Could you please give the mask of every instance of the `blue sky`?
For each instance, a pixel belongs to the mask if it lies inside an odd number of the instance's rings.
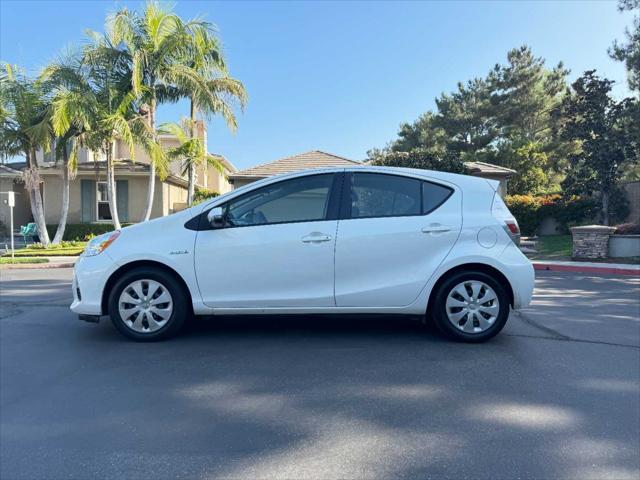
[[[222,2],[178,1],[174,9],[185,18],[201,15],[218,26],[232,74],[244,82],[249,94],[249,105],[239,117],[239,130],[232,136],[217,118],[210,122],[209,150],[223,154],[241,168],[316,148],[361,161],[370,147],[381,147],[394,138],[401,122],[410,121],[434,106],[434,98],[444,91],[452,91],[458,81],[485,75],[496,62],[504,63],[508,49],[528,43],[536,55],[544,57],[549,65],[563,61],[574,78],[591,67],[620,84],[615,88],[618,96],[627,94],[624,66],[608,58],[606,50],[615,38],[623,38],[624,27],[631,24],[631,14],[619,14],[613,1],[463,2]],[[102,30],[105,14],[124,5],[138,9],[142,2],[0,0],[0,60],[21,65],[35,73],[67,45],[81,43],[86,29]],[[162,106],[159,121],[173,121],[188,113],[187,105]]]

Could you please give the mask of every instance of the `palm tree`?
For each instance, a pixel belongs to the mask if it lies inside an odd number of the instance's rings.
[[[123,44],[131,58],[132,70],[131,83],[133,91],[148,107],[149,126],[154,136],[156,135],[156,116],[158,103],[169,101],[174,102],[183,97],[185,91],[196,91],[207,92],[206,81],[196,70],[187,65],[182,61],[187,53],[190,32],[198,28],[204,22],[197,20],[186,24],[174,13],[169,9],[164,9],[155,1],[148,1],[142,16],[125,8],[117,12],[108,19],[108,29],[114,33],[114,44]],[[167,172],[167,165],[152,162],[149,174],[149,184],[146,209],[142,220],[146,221],[150,217],[155,187],[156,170],[161,179]]]
[[[188,172],[194,172],[196,167],[203,166],[212,166],[221,173],[224,173],[225,167],[219,158],[208,153],[206,145],[203,139],[193,135],[194,128],[193,121],[185,117],[180,124],[174,123],[167,123],[160,126],[160,132],[170,134],[174,136],[178,139],[179,143],[177,147],[169,149],[165,152],[168,160],[179,160],[183,162],[183,170],[180,174],[184,175]],[[191,206],[193,202],[193,198],[191,198],[187,205]],[[191,181],[191,177],[189,177],[190,181],[189,189],[193,188]]]
[[[61,167],[62,195],[61,211],[56,232],[52,241],[54,245],[60,243],[63,239],[66,227],[69,209],[69,201],[70,179],[74,177],[77,169],[77,159],[75,154],[71,162],[70,153],[74,143],[81,132],[73,124],[68,130],[55,138],[54,142],[55,162],[57,166]],[[60,68],[45,69],[45,73],[41,74],[40,80],[51,101],[47,113],[49,123],[53,114],[53,106],[52,102],[63,89],[73,86],[76,77],[81,74],[79,56],[73,53],[62,57],[59,63]],[[67,79],[70,73],[74,75]]]
[[[42,197],[40,189],[41,180],[35,152],[41,147],[47,153],[50,147],[52,136],[46,113],[47,109],[46,97],[40,83],[31,79],[21,70],[8,64],[4,64],[0,78],[0,154],[4,157],[24,154],[26,161],[26,167],[24,171],[25,186],[29,195],[32,214],[37,227],[40,240],[44,245],[49,245],[50,241],[46,226]]]
[[[196,138],[197,115],[199,111],[206,117],[217,114],[221,115],[230,129],[235,132],[237,125],[236,119],[232,106],[236,102],[243,109],[247,100],[247,93],[241,82],[228,76],[226,67],[219,42],[215,36],[213,26],[204,22],[191,21],[187,24],[189,33],[186,53],[183,62],[205,79],[204,89],[198,83],[182,93],[190,99],[190,126],[189,130],[191,138]],[[187,202],[190,207],[193,203],[195,192],[195,171],[198,163],[188,163],[188,191]],[[218,161],[217,167],[223,173],[222,165]]]
[[[132,160],[135,154],[134,146],[140,143],[155,160],[164,158],[161,147],[154,141],[153,132],[149,129],[145,116],[139,113],[140,107],[136,100],[137,96],[131,89],[131,80],[130,59],[126,51],[116,47],[108,31],[106,35],[92,34],[92,42],[86,46],[81,57],[75,65],[55,63],[47,67],[43,73],[44,78],[59,85],[53,97],[51,121],[54,133],[59,136],[69,135],[73,131],[75,136],[69,160],[69,167],[72,172],[77,164],[77,152],[79,147],[85,147],[90,150],[103,152],[106,160],[108,202],[113,224],[116,229],[121,228],[117,210],[113,150],[114,141],[122,139],[129,148]]]

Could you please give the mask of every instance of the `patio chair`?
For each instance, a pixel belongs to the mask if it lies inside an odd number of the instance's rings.
[[[37,226],[36,223],[29,223],[25,226],[20,226],[20,234],[24,237],[25,246],[28,242],[28,238],[31,238],[32,244],[36,236],[38,236]]]

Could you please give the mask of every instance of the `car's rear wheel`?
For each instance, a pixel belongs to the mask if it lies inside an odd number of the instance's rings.
[[[170,274],[160,269],[152,268],[139,268],[126,273],[114,286],[109,297],[109,313],[114,326],[124,335],[136,341],[154,341],[164,339],[174,335],[180,330],[190,312],[188,302],[189,296],[180,283]]]
[[[439,285],[430,306],[430,313],[441,331],[455,340],[467,342],[483,342],[493,337],[500,332],[506,323],[510,310],[508,294],[504,286],[492,276],[484,272],[470,271],[461,271],[452,275]]]

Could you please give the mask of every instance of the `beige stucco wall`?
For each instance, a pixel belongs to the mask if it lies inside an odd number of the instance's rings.
[[[186,208],[187,200],[187,189],[176,185],[165,183],[163,186],[163,207],[164,215],[168,215]]]
[[[6,192],[11,191],[15,192],[15,206],[13,210],[14,218],[14,229],[18,228],[22,225],[26,225],[31,219],[31,214],[30,205],[27,192],[24,188],[24,184],[18,180],[5,177],[0,177],[0,206],[0,235],[7,235],[10,227],[10,208],[8,205],[8,196]]]
[[[129,222],[139,222],[143,216],[146,205],[148,186],[148,177],[144,175],[116,175],[116,180],[128,180],[128,196]],[[45,220],[47,224],[55,224],[59,221],[62,198],[62,179],[55,175],[42,176],[45,180],[44,196]],[[81,223],[81,179],[88,179],[96,181],[104,181],[104,175],[80,175],[70,182],[70,195],[68,223]],[[163,215],[164,211],[163,204],[163,196],[164,184],[157,179],[154,195],[154,200],[151,217],[155,218]]]

